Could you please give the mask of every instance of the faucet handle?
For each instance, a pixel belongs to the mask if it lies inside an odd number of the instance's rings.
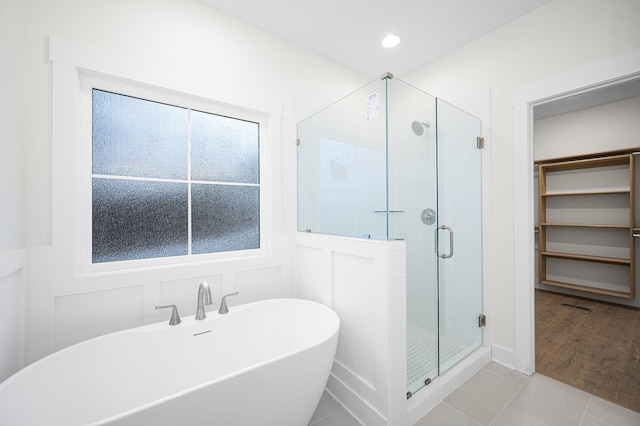
[[[169,325],[176,325],[181,323],[181,319],[178,313],[177,307],[173,304],[168,304],[170,305],[156,305],[155,308],[156,310],[161,309],[167,308],[171,308],[172,310],[171,319],[170,317]]]
[[[218,313],[221,314],[226,314],[229,312],[226,300],[227,297],[236,295],[240,294],[238,290],[237,292],[228,294],[223,296],[221,302],[220,307]]]

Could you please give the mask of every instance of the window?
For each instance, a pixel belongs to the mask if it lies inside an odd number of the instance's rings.
[[[62,37],[50,36],[48,53],[51,64],[51,267],[52,291],[55,297],[120,288],[131,288],[143,300],[143,313],[161,299],[160,292],[205,280],[234,289],[238,281],[270,268],[281,268],[282,261],[282,100],[217,79],[215,68],[202,75],[132,58]],[[94,150],[94,126],[97,142]]]
[[[92,88],[92,170],[91,174],[92,212],[92,263],[99,263],[260,249],[260,123],[252,121]]]

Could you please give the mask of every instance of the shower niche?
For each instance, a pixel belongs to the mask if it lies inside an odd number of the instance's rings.
[[[482,313],[482,145],[480,120],[456,107],[387,74],[297,124],[297,223],[299,232],[370,240],[393,241],[404,243],[406,288],[406,391],[409,398],[482,345],[483,332],[479,324]]]

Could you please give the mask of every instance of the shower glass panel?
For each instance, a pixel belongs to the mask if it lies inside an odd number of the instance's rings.
[[[407,390],[409,396],[431,382],[482,344],[482,329],[478,327],[478,318],[482,311],[482,280],[481,151],[475,143],[481,134],[481,123],[479,119],[398,79],[385,75],[298,124],[298,231],[380,240],[404,240],[406,247],[407,342]]]
[[[386,117],[386,80],[377,80],[298,124],[298,162],[297,166],[298,200],[298,231],[353,237],[387,240]]]

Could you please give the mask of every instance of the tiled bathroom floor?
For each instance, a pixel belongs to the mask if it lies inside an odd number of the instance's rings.
[[[516,373],[496,363],[490,363],[451,394],[413,426],[475,426],[480,425],[507,426],[640,426],[640,414],[616,405],[541,375],[537,374],[530,377]],[[360,424],[337,402],[326,391],[309,425],[316,426],[356,426]]]
[[[360,423],[353,418],[340,404],[325,391],[308,426],[360,426]]]

